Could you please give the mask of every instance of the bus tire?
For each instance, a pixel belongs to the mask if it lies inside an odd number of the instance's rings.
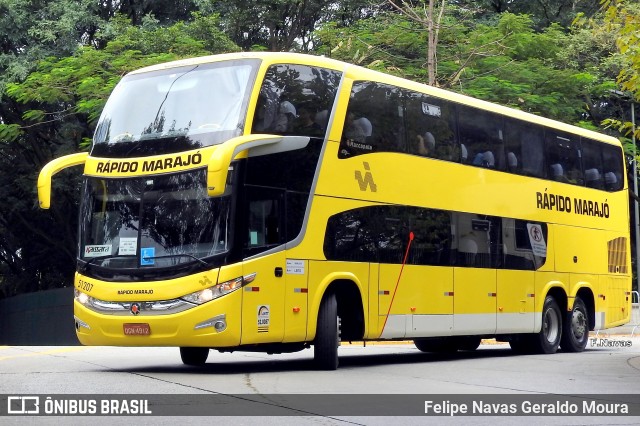
[[[509,344],[512,350],[517,353],[524,354],[532,352],[532,338],[536,338],[536,335],[515,335],[509,340]]]
[[[481,337],[473,336],[467,336],[459,339],[457,346],[459,350],[468,351],[474,351],[480,346],[481,342]]]
[[[542,317],[542,322],[541,331],[537,334],[533,334],[531,341],[531,347],[534,353],[552,354],[557,351],[561,341],[563,325],[563,315],[555,299],[551,296],[547,295],[543,304]]]
[[[209,348],[203,347],[180,347],[180,354],[182,361],[185,365],[194,366],[201,366],[205,364],[209,353]]]
[[[340,320],[337,314],[337,302],[335,294],[331,293],[324,296],[320,306],[318,317],[316,337],[314,343],[314,361],[317,368],[323,370],[336,370],[338,366],[338,348],[340,341]]]
[[[585,348],[587,344],[589,336],[589,315],[586,306],[580,297],[576,297],[571,311],[567,313],[563,326],[562,336],[560,345],[563,351],[570,352],[582,352]]]
[[[458,351],[459,347],[458,343],[454,337],[438,337],[434,338],[430,338],[418,339],[414,340],[415,347],[423,352],[448,353],[453,353]]]

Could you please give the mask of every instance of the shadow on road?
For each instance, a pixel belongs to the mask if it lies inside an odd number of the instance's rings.
[[[252,352],[244,352],[247,356],[246,360],[238,361],[227,361],[225,356],[211,350],[207,363],[203,366],[199,367],[182,365],[176,352],[176,364],[168,366],[157,366],[134,368],[116,368],[111,371],[134,373],[147,373],[214,374],[234,374],[309,371],[316,370],[313,360],[313,351],[307,350],[308,357],[301,359],[287,359],[276,354],[268,358],[262,353],[255,354],[256,359],[251,359]],[[338,371],[346,369],[374,367],[386,365],[416,364],[438,362],[457,363],[469,360],[522,356],[515,353],[508,348],[501,347],[472,351],[463,351],[449,354],[412,352],[397,353],[393,348],[389,348],[389,353],[353,354],[340,354]]]

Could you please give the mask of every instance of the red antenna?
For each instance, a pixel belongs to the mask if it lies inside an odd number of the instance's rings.
[[[386,325],[395,296],[402,274],[404,267],[406,263],[411,245],[415,237],[413,231],[410,231],[408,244],[406,249],[404,257],[399,274],[393,294],[383,326],[383,330]]]

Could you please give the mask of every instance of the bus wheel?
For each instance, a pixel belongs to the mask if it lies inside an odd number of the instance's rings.
[[[532,351],[532,341],[531,337],[536,338],[538,335],[515,335],[509,340],[509,344],[512,350],[518,353],[524,354]]]
[[[336,370],[338,366],[338,348],[340,341],[340,320],[337,314],[337,303],[335,294],[327,294],[321,302],[318,318],[316,337],[314,343],[314,360],[317,367],[322,370]]]
[[[468,351],[474,351],[480,346],[481,342],[481,338],[474,336],[469,336],[467,337],[463,337],[459,340],[457,345],[459,350]]]
[[[566,319],[563,325],[563,331],[560,345],[564,352],[582,352],[587,345],[589,333],[589,323],[588,312],[584,303],[580,297],[576,297],[573,305],[573,309],[567,314]]]
[[[456,352],[459,348],[458,343],[453,337],[439,337],[435,338],[430,338],[418,339],[414,340],[415,347],[423,352],[427,352],[450,353]]]
[[[207,359],[209,352],[209,348],[201,347],[180,347],[180,353],[182,361],[185,365],[196,366],[200,366],[204,365]]]
[[[541,330],[532,340],[532,350],[537,353],[552,354],[556,352],[560,344],[562,333],[562,313],[555,299],[551,296],[547,296],[544,303],[542,313],[542,325]]]

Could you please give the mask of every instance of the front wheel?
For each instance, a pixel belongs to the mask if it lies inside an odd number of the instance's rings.
[[[314,360],[317,367],[322,370],[336,370],[338,366],[338,348],[340,341],[340,320],[337,314],[337,302],[335,294],[327,294],[321,302],[318,318],[316,337],[314,343]]]
[[[201,366],[205,364],[209,353],[209,348],[201,347],[180,347],[180,353],[182,361],[185,365],[196,366]]]
[[[573,305],[573,309],[569,312],[565,318],[560,346],[565,352],[582,352],[587,345],[589,333],[589,316],[586,306],[580,297],[576,297]]]

